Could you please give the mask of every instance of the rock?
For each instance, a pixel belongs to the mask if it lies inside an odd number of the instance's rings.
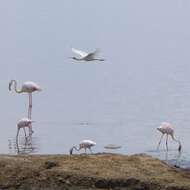
[[[58,164],[56,161],[49,160],[45,162],[44,167],[46,169],[50,169],[59,165]]]

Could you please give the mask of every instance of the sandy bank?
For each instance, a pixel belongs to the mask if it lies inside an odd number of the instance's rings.
[[[159,189],[168,190],[190,190],[190,171],[183,171],[179,169],[173,168],[158,160],[146,155],[136,155],[130,156],[107,154],[100,154],[96,155],[74,155],[70,156],[66,155],[51,155],[15,156],[0,155],[0,189],[15,190],[15,189],[32,190],[58,190],[65,189],[72,190],[103,189],[126,190],[161,190]]]

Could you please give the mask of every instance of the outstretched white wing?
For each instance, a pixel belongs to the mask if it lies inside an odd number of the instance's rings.
[[[97,49],[93,52],[89,53],[86,57],[86,59],[92,60],[96,58],[97,54],[99,53],[99,49]]]
[[[72,48],[72,51],[77,54],[81,56],[81,57],[85,57],[89,54],[80,50],[78,50],[74,48]]]

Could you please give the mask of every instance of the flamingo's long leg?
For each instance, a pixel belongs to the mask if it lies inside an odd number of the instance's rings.
[[[30,93],[27,95],[29,96],[29,100],[28,111],[28,118],[30,119],[31,114],[30,113]]]
[[[165,134],[162,134],[157,147],[157,151],[159,149],[162,139],[164,135]]]
[[[166,151],[165,156],[165,161],[168,162],[168,151]]]
[[[168,152],[168,133],[166,136],[166,149]]]
[[[30,100],[30,119],[32,119],[32,92],[30,96],[31,97]]]
[[[23,128],[25,136],[26,139],[26,131],[24,126]]]
[[[20,128],[18,128],[17,131],[16,140],[17,145],[18,143],[18,137]]]
[[[92,155],[92,152],[93,154],[91,147],[89,147],[89,149]]]
[[[32,93],[29,93],[29,103],[28,114],[28,118],[31,119],[32,117]],[[32,122],[29,126],[29,135],[32,135],[33,131],[32,130]]]
[[[29,93],[29,103],[28,114],[28,118],[31,119],[32,115],[32,93]]]
[[[16,139],[16,148],[18,154],[20,151],[18,143],[18,136]]]

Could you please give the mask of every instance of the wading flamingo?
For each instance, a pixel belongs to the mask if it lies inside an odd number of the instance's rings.
[[[85,149],[85,153],[86,153],[86,149],[89,149],[92,154],[92,152],[91,147],[96,145],[96,143],[91,140],[84,140],[79,143],[79,148],[78,148],[75,146],[73,146],[70,150],[70,155],[72,155],[74,148],[76,151],[80,151],[83,147]]]
[[[11,80],[9,83],[9,89],[11,92],[11,88],[14,83],[14,89],[16,93],[28,93],[29,95],[29,101],[28,114],[28,118],[31,119],[32,113],[32,92],[37,91],[41,91],[41,87],[35,83],[31,81],[28,81],[24,82],[21,88],[22,89],[17,89],[17,82],[15,80]],[[32,133],[32,126],[31,124],[30,131],[30,136]]]
[[[17,124],[17,133],[16,138],[18,142],[18,137],[20,129],[23,128],[25,135],[26,138],[26,134],[25,127],[28,127],[29,129],[29,133],[30,131],[30,127],[33,121],[31,119],[27,118],[23,118],[19,120]]]
[[[73,59],[79,61],[97,61],[95,60],[100,61],[104,61],[104,59],[102,59],[96,58],[96,54],[97,55],[99,51],[97,50],[93,52],[89,53],[84,52],[80,50],[78,50],[74,48],[72,48],[72,51],[80,56],[79,58],[75,57],[70,57]]]
[[[174,130],[171,124],[167,122],[163,122],[158,128],[157,126],[157,130],[161,132],[162,134],[160,140],[157,147],[158,150],[161,143],[163,137],[166,133],[166,149],[168,152],[168,136],[170,135],[173,140],[179,144],[178,151],[181,152],[182,146],[180,141],[175,139],[174,134]]]

